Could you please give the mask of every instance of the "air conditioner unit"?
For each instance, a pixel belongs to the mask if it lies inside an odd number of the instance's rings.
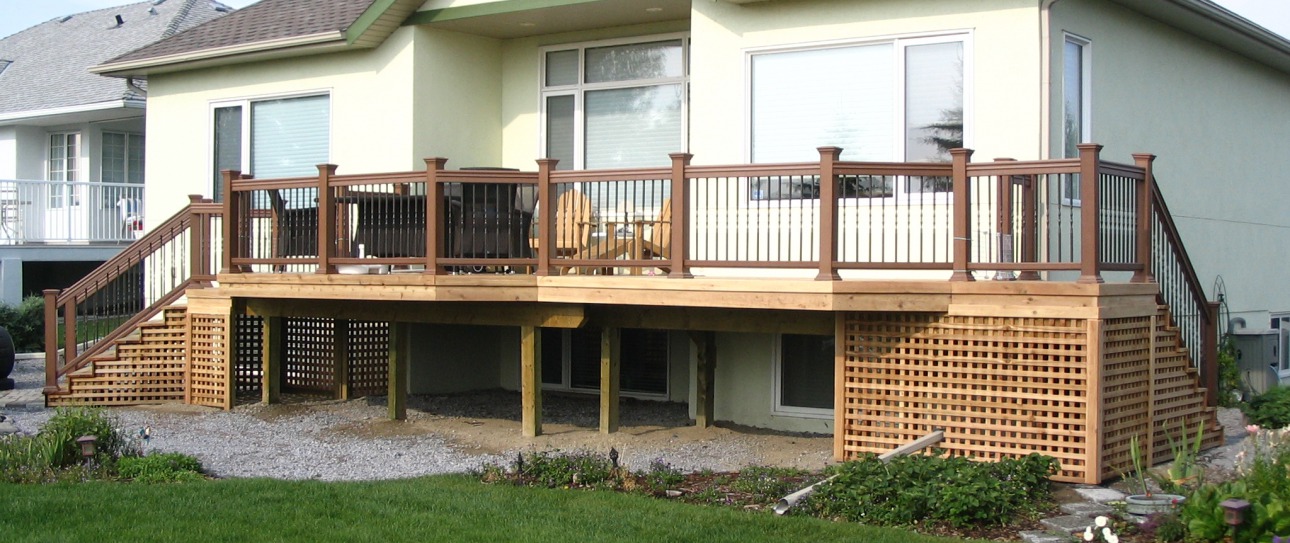
[[[1279,382],[1279,368],[1283,363],[1282,357],[1286,356],[1283,337],[1290,340],[1290,330],[1282,329],[1256,330],[1239,329],[1231,331],[1231,338],[1236,351],[1236,361],[1244,387],[1252,393],[1257,395],[1277,386]]]

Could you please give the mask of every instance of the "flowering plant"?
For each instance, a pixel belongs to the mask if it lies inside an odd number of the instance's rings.
[[[1094,525],[1087,526],[1083,534],[1083,540],[1089,542],[1100,540],[1106,543],[1119,543],[1119,536],[1115,534],[1110,525],[1110,519],[1105,516],[1097,516],[1094,521]]]

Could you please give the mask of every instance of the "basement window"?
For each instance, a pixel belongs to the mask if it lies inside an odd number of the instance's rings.
[[[774,410],[776,414],[813,418],[833,418],[834,408],[835,337],[829,336],[782,334],[776,338],[774,349]]]
[[[542,329],[542,381],[545,389],[598,392],[600,385],[600,363],[601,329]],[[668,392],[668,336],[665,330],[622,329],[620,336],[620,390],[622,394],[643,397],[665,397]]]

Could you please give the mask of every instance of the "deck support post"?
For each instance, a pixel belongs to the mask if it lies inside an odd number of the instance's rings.
[[[551,173],[558,163],[557,159],[544,158],[538,160],[537,192],[538,205],[542,206],[537,218],[538,236],[537,263],[535,276],[545,276],[552,275],[551,268],[551,260],[556,251],[555,218],[557,207],[554,191],[550,181]]]
[[[953,194],[952,237],[953,258],[951,281],[973,281],[974,279],[968,267],[971,238],[970,211],[971,203],[967,167],[973,153],[970,149],[957,148],[950,150],[952,158],[952,188]]]
[[[685,170],[694,155],[687,153],[673,153],[669,155],[672,162],[671,197],[671,221],[669,257],[671,261],[671,269],[668,274],[668,278],[693,278],[687,264],[689,237],[689,207],[690,192]]]
[[[1078,284],[1104,283],[1100,273],[1100,160],[1099,155],[1102,145],[1089,143],[1078,145],[1080,166],[1080,184],[1079,191],[1081,203],[1080,277],[1076,280]]]
[[[1136,271],[1132,277],[1130,282],[1154,282],[1152,252],[1152,211],[1155,186],[1153,172],[1153,163],[1156,157],[1151,154],[1134,154],[1135,164],[1144,171],[1144,179],[1138,187],[1138,193],[1136,225],[1136,259],[1142,268]]]
[[[317,202],[318,208],[317,241],[318,266],[316,273],[321,274],[336,274],[336,266],[329,261],[335,254],[337,225],[334,201],[334,193],[330,185],[330,178],[335,175],[338,166],[334,164],[318,164],[318,173]]]
[[[838,311],[834,313],[834,336],[835,340],[834,365],[834,413],[833,460],[840,462],[845,461],[845,438],[848,426],[846,407],[847,403],[846,370],[846,354],[847,350],[846,333],[848,316],[847,312]]]
[[[349,400],[351,395],[349,347],[350,341],[350,321],[346,319],[334,319],[334,326],[333,345],[334,381],[336,400]]]
[[[444,238],[447,230],[442,223],[446,215],[443,194],[443,187],[437,180],[439,172],[445,168],[447,159],[440,157],[424,158],[426,169],[426,206],[425,213],[427,222],[426,227],[426,247],[425,251],[426,259],[424,274],[429,275],[441,275],[447,273],[438,262],[444,255],[446,244]]]
[[[712,427],[714,420],[714,406],[716,349],[715,332],[692,331],[690,336],[697,349],[695,422],[697,427],[704,428]]]
[[[284,358],[285,318],[280,316],[264,316],[263,320],[262,333],[262,403],[267,404],[279,403],[282,380]]]
[[[834,171],[834,167],[840,156],[842,149],[837,147],[819,147],[820,162],[819,199],[820,203],[818,252],[819,258],[816,280],[825,281],[839,280],[840,276],[834,267],[838,254],[837,231],[838,198],[837,189],[838,181]]]
[[[390,420],[406,420],[407,388],[409,357],[408,347],[410,325],[405,322],[390,322],[389,342],[388,387],[387,404]]]
[[[1087,338],[1088,342],[1085,361],[1087,370],[1087,412],[1088,422],[1086,426],[1087,440],[1085,451],[1087,468],[1084,474],[1085,484],[1101,484],[1103,465],[1103,424],[1104,408],[1102,366],[1104,338],[1104,322],[1100,319],[1088,319]],[[1153,446],[1153,439],[1148,435],[1147,446],[1149,451]],[[1151,418],[1151,406],[1148,406],[1147,419]]]
[[[600,432],[605,434],[618,432],[619,418],[620,367],[621,363],[620,350],[620,329],[607,327],[602,329],[601,336],[600,383]]]
[[[526,437],[536,437],[542,434],[541,411],[541,328],[529,325],[520,326],[521,358],[522,433]]]

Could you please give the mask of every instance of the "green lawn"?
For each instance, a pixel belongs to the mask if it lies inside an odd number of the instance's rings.
[[[905,531],[692,505],[605,491],[568,491],[481,484],[466,476],[444,476],[409,480],[352,483],[288,482],[273,480],[223,480],[199,483],[152,485],[95,482],[51,485],[0,485],[0,541],[230,541],[463,541],[510,541],[645,542],[660,541],[741,542],[856,541],[870,543],[924,543],[957,541],[916,535]]]

